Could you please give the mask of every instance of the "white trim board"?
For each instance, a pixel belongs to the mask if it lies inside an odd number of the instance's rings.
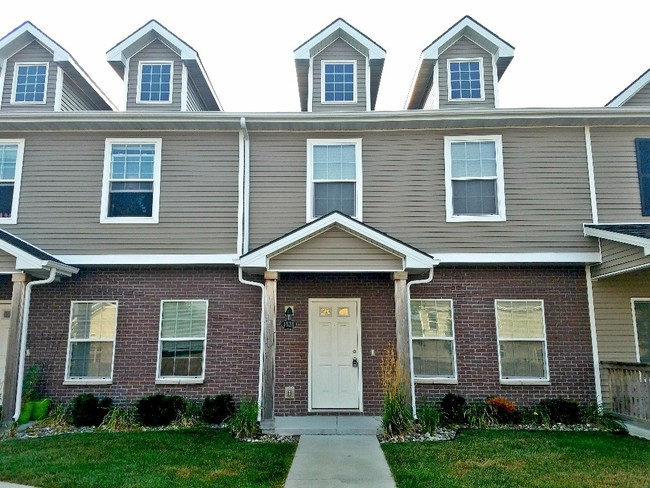
[[[233,265],[239,256],[234,253],[232,254],[110,254],[102,255],[90,254],[86,255],[82,254],[72,255],[55,255],[56,258],[70,265],[191,265],[214,264],[224,264]]]
[[[571,253],[538,252],[534,253],[439,253],[431,254],[431,256],[439,260],[441,264],[503,264],[522,263],[533,264],[544,263],[548,264],[555,263],[573,264],[598,263],[601,261],[600,252],[577,252]]]

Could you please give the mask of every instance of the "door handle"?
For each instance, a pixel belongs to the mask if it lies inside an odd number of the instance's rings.
[[[358,361],[356,357],[354,357],[352,361],[352,367],[357,368],[358,368]]]

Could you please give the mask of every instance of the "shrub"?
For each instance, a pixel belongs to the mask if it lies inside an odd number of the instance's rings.
[[[449,423],[461,423],[465,420],[464,413],[466,405],[466,401],[464,397],[451,393],[447,393],[443,398],[441,404],[441,408],[443,412],[445,420]]]
[[[418,419],[422,432],[434,433],[441,425],[441,412],[434,404],[425,404],[418,407],[417,408]]]
[[[71,412],[72,422],[76,427],[85,426],[99,426],[102,422],[108,411],[112,405],[112,399],[108,397],[100,399],[93,394],[88,393],[79,395],[73,399]]]
[[[118,431],[126,431],[135,429],[140,426],[136,417],[136,411],[134,407],[130,406],[125,408],[115,407],[111,408],[105,417],[99,428],[103,430]]]
[[[179,396],[173,395],[156,394],[141,398],[136,404],[137,416],[141,423],[146,426],[167,426],[173,421],[178,419],[184,410],[185,406],[185,400]]]
[[[206,423],[211,424],[221,424],[235,412],[235,404],[231,394],[221,394],[213,397],[207,396],[204,400],[201,409],[201,414]]]
[[[521,416],[515,403],[499,396],[487,398],[487,403],[491,406],[494,417],[498,423],[506,424],[519,423]]]
[[[258,414],[258,403],[253,400],[242,400],[236,411],[226,422],[227,427],[236,438],[249,438],[257,436],[260,432],[260,428],[257,420]]]
[[[190,401],[185,401],[185,405],[177,419],[172,422],[172,425],[179,428],[187,428],[204,425],[201,407],[196,402]]]
[[[45,418],[41,421],[41,425],[47,426],[52,428],[56,428],[68,426],[71,420],[69,413],[68,408],[65,404],[61,403],[53,403],[50,407],[49,411]]]
[[[621,418],[615,413],[605,411],[596,404],[581,407],[581,414],[583,422],[595,425],[599,427],[607,430],[615,434],[627,434],[628,430]]]
[[[550,419],[546,410],[540,407],[528,407],[526,408],[522,408],[520,412],[521,416],[521,423],[528,425],[550,425],[551,423]]]
[[[464,409],[464,417],[465,421],[470,427],[482,429],[497,424],[498,422],[494,415],[491,405],[487,403],[472,403]]]
[[[391,345],[382,356],[380,368],[380,380],[383,392],[382,427],[386,435],[391,436],[402,435],[412,430],[413,424],[413,419],[411,407],[408,403],[407,389],[409,386],[406,380],[406,375],[396,355],[394,348]]]
[[[555,399],[545,399],[540,401],[540,408],[544,409],[548,415],[549,419],[551,423],[576,424],[581,422],[581,414],[579,405],[574,401],[561,398]]]

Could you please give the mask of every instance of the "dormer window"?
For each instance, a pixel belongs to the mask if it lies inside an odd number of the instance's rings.
[[[450,101],[455,100],[484,100],[483,65],[482,58],[467,60],[448,60],[449,85],[448,92]]]
[[[138,95],[137,99],[139,103],[172,103],[172,87],[173,63],[169,62],[141,62],[139,68]]]
[[[12,103],[27,103],[44,104],[46,101],[46,91],[48,67],[47,63],[39,64],[16,63],[14,72],[13,91]]]
[[[336,62],[322,61],[322,68],[323,77],[322,84],[322,97],[323,103],[356,103],[356,62]]]

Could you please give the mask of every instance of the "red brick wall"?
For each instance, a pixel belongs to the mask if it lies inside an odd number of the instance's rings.
[[[38,360],[44,364],[44,393],[58,400],[67,400],[81,393],[91,392],[103,396],[111,396],[115,402],[124,403],[131,402],[144,395],[160,392],[198,399],[219,393],[230,392],[237,398],[257,398],[258,388],[261,289],[239,283],[236,270],[206,268],[83,269],[76,276],[51,285],[33,287],[28,345],[31,361]],[[155,385],[160,305],[162,299],[205,299],[209,300],[205,379],[202,385]],[[70,304],[74,300],[119,300],[113,378],[113,384],[104,386],[63,385],[65,370]]]

